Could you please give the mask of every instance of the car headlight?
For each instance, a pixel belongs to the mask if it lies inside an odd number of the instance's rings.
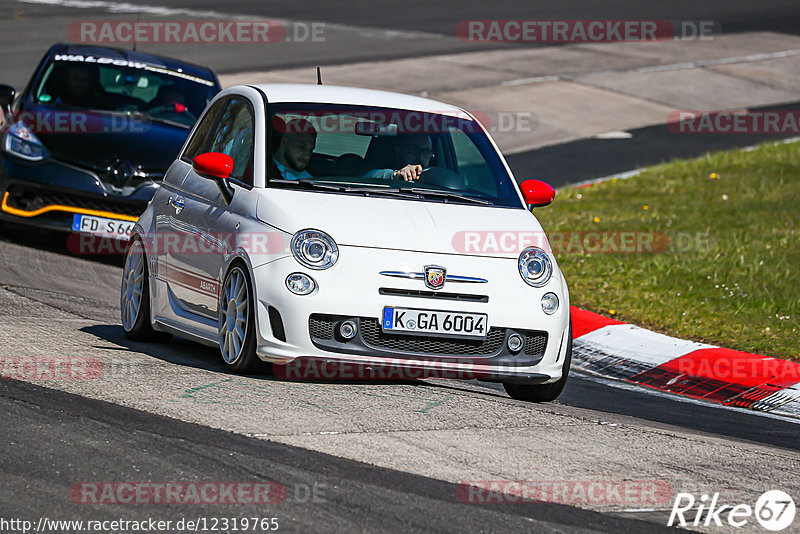
[[[552,273],[552,263],[548,255],[541,249],[537,247],[528,247],[520,253],[518,264],[520,275],[526,283],[534,287],[542,287],[550,280]]]
[[[18,122],[9,127],[5,137],[4,146],[5,151],[18,157],[31,161],[38,161],[44,159],[49,155],[46,149],[38,138],[22,122]]]
[[[338,248],[334,241],[325,233],[317,230],[307,229],[298,232],[292,237],[291,247],[292,253],[297,261],[308,268],[320,270],[329,268],[335,264],[338,258]]]

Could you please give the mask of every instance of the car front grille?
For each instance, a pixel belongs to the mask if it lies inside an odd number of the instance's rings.
[[[489,302],[489,297],[485,295],[441,292],[421,290],[417,290],[390,288],[379,288],[379,294],[383,295],[432,299],[464,301],[485,303]]]
[[[490,355],[498,352],[503,348],[508,328],[492,327],[484,340],[453,339],[401,334],[385,334],[378,319],[366,317],[358,317],[360,334],[364,344],[370,348],[394,352],[404,352],[428,354],[453,355]],[[321,314],[312,314],[309,320],[309,330],[312,340],[328,341],[334,339],[335,323],[349,317]],[[539,357],[543,355],[547,345],[547,332],[514,329],[512,330],[524,336],[523,353],[529,356]]]
[[[377,319],[367,318],[362,318],[360,322],[362,336],[366,344],[373,347],[387,350],[409,352],[417,352],[435,354],[484,355],[492,354],[502,347],[505,336],[505,329],[491,328],[484,340],[464,340],[397,334],[386,334],[382,331],[380,323]]]
[[[339,319],[335,316],[319,314],[313,314],[309,320],[309,330],[312,338],[327,340],[333,339],[334,323]]]
[[[69,207],[108,212],[127,216],[138,217],[146,207],[146,202],[131,202],[117,201],[96,197],[91,197],[68,193],[31,189],[20,187],[12,187],[9,191],[8,205],[13,208],[28,211],[33,211],[53,205],[61,205]]]

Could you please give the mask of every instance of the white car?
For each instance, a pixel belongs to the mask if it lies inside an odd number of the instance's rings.
[[[173,334],[220,348],[224,363],[234,371],[254,370],[262,361],[274,364],[273,369],[297,362],[324,362],[351,368],[401,367],[408,376],[460,376],[503,383],[511,398],[548,402],[562,393],[573,352],[568,288],[532,208],[549,204],[556,194],[549,185],[530,179],[518,184],[486,129],[464,109],[427,99],[381,91],[321,85],[273,84],[233,87],[218,94],[205,110],[152,200],[136,223],[125,261],[121,289],[121,319],[127,337],[141,341]]]

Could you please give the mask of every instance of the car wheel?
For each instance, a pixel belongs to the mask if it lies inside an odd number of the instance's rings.
[[[573,344],[572,333],[572,324],[570,318],[570,325],[568,337],[566,353],[562,369],[562,377],[556,382],[549,384],[537,385],[506,383],[503,384],[506,391],[511,398],[518,400],[533,402],[549,402],[555,400],[560,395],[564,388],[567,381],[572,357],[572,348]]]
[[[225,363],[231,370],[239,372],[255,370],[260,361],[255,352],[255,322],[254,318],[255,304],[252,298],[253,293],[249,276],[246,269],[236,263],[227,273],[220,293],[218,339],[222,357]]]
[[[167,333],[155,331],[150,322],[149,276],[146,257],[143,244],[139,238],[134,238],[127,251],[122,275],[120,301],[121,320],[124,332],[128,339],[139,341],[166,341],[172,337]]]

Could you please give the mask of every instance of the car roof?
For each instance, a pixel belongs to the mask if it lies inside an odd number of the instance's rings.
[[[208,80],[218,84],[217,76],[210,68],[197,65],[189,62],[131,50],[91,45],[58,43],[52,46],[48,53],[48,58],[57,54],[78,55],[100,57],[115,59],[120,59],[163,67],[172,71],[178,71]]]
[[[267,84],[251,85],[265,93],[270,103],[325,103],[345,105],[355,105],[381,107],[465,117],[465,111],[459,107],[426,98],[386,91],[333,85],[301,84],[275,83]]]

